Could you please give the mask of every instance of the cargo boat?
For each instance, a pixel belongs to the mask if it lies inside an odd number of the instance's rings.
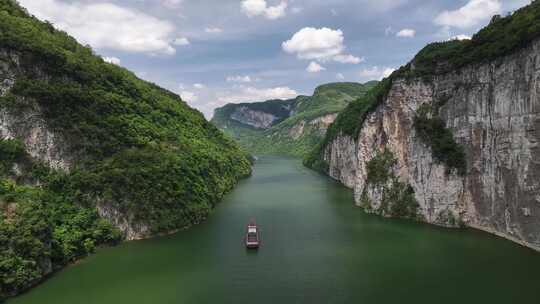
[[[251,249],[255,249],[259,248],[260,244],[261,244],[260,237],[259,229],[255,222],[253,221],[247,225],[247,229],[246,234],[244,239],[246,248]]]

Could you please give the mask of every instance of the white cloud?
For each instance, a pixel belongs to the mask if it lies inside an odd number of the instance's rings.
[[[179,37],[174,40],[173,44],[177,46],[183,46],[190,45],[190,42],[187,38],[183,37]]]
[[[250,76],[246,75],[244,76],[239,75],[235,76],[228,76],[226,79],[227,82],[233,82],[244,83],[248,83],[252,82],[252,80]]]
[[[388,36],[394,32],[393,28],[390,26],[388,26],[385,30],[385,36]]]
[[[408,38],[412,38],[415,37],[416,33],[417,32],[413,29],[402,29],[395,35],[398,37]]]
[[[361,82],[362,81],[377,80],[381,80],[386,77],[390,76],[395,69],[387,67],[382,67],[374,66],[370,68],[365,68],[360,71]]]
[[[182,99],[183,100],[189,103],[192,103],[198,101],[199,97],[193,92],[187,91],[182,91],[181,90],[180,95]]]
[[[317,73],[326,70],[326,68],[325,68],[319,64],[313,61],[312,61],[306,69],[307,72],[312,73]]]
[[[197,89],[203,89],[207,87],[203,84],[199,83],[196,83],[192,86]]]
[[[119,58],[115,57],[103,57],[103,59],[104,61],[112,64],[119,65],[121,64],[121,60]]]
[[[457,10],[449,11],[444,11],[437,16],[434,21],[437,25],[461,28],[464,29],[473,27],[477,25],[482,21],[488,19],[492,16],[501,12],[502,8],[501,0],[471,0],[466,4]]]
[[[232,103],[251,102],[268,100],[275,99],[290,99],[298,96],[298,93],[294,90],[288,87],[280,87],[261,89],[256,88],[252,87],[247,87],[241,86],[239,92],[236,92],[218,97],[218,100],[222,103]]]
[[[244,13],[249,17],[253,17],[258,16],[265,14],[265,12],[267,8],[267,4],[265,0],[246,0],[241,2],[241,8]]]
[[[296,53],[299,59],[306,59],[310,60],[317,59],[327,59],[340,54],[344,51],[344,47],[343,43],[344,39],[343,34],[341,30],[334,30],[327,28],[316,29],[316,28],[307,27],[302,29],[293,35],[291,39],[282,43],[282,48],[287,52],[292,54]]]
[[[280,18],[285,16],[286,14],[287,2],[283,1],[278,5],[276,6],[268,7],[265,14],[266,18],[273,20],[276,19]]]
[[[448,39],[449,40],[470,40],[471,38],[472,37],[467,35],[461,34],[460,35],[456,35]]]
[[[365,61],[365,58],[360,58],[349,54],[347,55],[339,54],[341,55],[338,55],[334,56],[333,60],[341,63],[345,63],[358,64]]]
[[[206,33],[210,33],[215,34],[224,32],[223,31],[223,29],[216,27],[209,27],[205,29],[205,30]]]
[[[336,76],[337,79],[340,80],[344,80],[345,78],[345,76],[341,73],[337,73]]]
[[[19,2],[38,18],[51,21],[57,27],[76,37],[82,44],[88,44],[95,48],[102,49],[111,49],[129,52],[173,55],[176,51],[170,43],[171,37],[175,30],[174,24],[164,21],[136,10],[109,3],[69,3],[56,0],[20,0]]]
[[[282,47],[285,52],[293,54],[296,54],[299,59],[310,60],[315,60],[323,62],[331,60],[343,63],[351,63],[355,64],[360,63],[362,59],[348,54],[344,54],[345,49],[343,32],[340,30],[335,30],[328,28],[318,28],[306,27],[294,34],[291,39],[282,43]]]
[[[243,0],[241,3],[241,10],[250,18],[258,16],[263,16],[269,19],[277,19],[285,16],[288,5],[286,1],[281,1],[278,5],[274,6],[268,6],[268,3],[264,0]]]

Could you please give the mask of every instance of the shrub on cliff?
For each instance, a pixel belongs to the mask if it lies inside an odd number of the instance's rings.
[[[425,106],[419,109],[417,114],[414,119],[414,127],[420,139],[430,147],[434,157],[437,161],[446,165],[449,170],[457,169],[458,174],[463,175],[466,173],[466,156],[463,147],[456,142],[451,131],[445,126],[445,122],[434,113],[429,113],[433,111]]]
[[[414,189],[408,184],[401,182],[397,176],[393,173],[393,168],[397,161],[391,151],[386,149],[380,152],[367,163],[367,173],[366,182],[362,198],[364,208],[368,211],[394,217],[417,219],[418,215],[418,209],[419,205],[415,197]],[[367,193],[367,189],[371,187],[380,190],[382,195],[379,209],[374,209],[369,200]]]

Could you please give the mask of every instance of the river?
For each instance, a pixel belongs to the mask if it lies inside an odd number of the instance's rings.
[[[118,247],[101,249],[95,254],[75,265],[68,267],[28,293],[12,300],[8,304],[99,304],[270,303],[284,304],[293,303],[453,303],[540,303],[540,254],[500,238],[474,230],[451,230],[408,221],[387,219],[365,214],[360,208],[354,207],[351,191],[329,179],[303,167],[298,159],[278,157],[263,157],[255,164],[253,177],[242,182],[216,209],[206,223],[173,235],[149,240],[124,243]],[[252,216],[262,228],[263,246],[257,251],[248,251],[243,247],[242,240],[246,224]]]

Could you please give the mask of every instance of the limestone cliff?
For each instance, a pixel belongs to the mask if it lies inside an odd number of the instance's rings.
[[[491,232],[540,251],[540,39],[536,38],[511,52],[488,61],[466,64],[457,68],[422,76],[414,76],[417,59],[387,80],[389,87],[378,103],[364,116],[357,116],[358,133],[338,131],[333,138],[329,138],[321,151],[322,169],[335,179],[353,189],[356,203],[368,211],[386,216],[397,216],[387,204],[398,204],[405,193],[409,193],[414,201],[412,214],[405,215],[430,223],[449,227],[468,226]],[[435,109],[431,115],[440,118],[465,153],[466,171],[461,173],[435,158],[433,148],[420,135],[415,122],[422,108]],[[387,172],[381,182],[374,182],[369,171],[377,170]],[[395,159],[382,167],[380,157],[387,152]],[[402,184],[406,190],[394,191],[396,183]],[[481,35],[492,29],[492,24]],[[531,12],[522,10],[518,15]]]
[[[68,152],[69,146],[60,134],[54,132],[48,127],[40,106],[27,102],[24,109],[13,107],[4,106],[0,107],[0,138],[7,139],[19,138],[23,140],[29,154],[33,157],[47,163],[53,168],[68,171],[73,163],[73,155]],[[14,85],[17,78],[23,77],[26,72],[24,68],[21,64],[18,52],[14,52],[4,48],[0,48],[0,97],[4,97],[8,94]],[[43,75],[42,71],[35,67],[37,73]]]
[[[231,119],[244,124],[251,126],[255,128],[266,129],[272,126],[276,120],[280,119],[273,114],[262,112],[252,110],[245,106],[239,108],[231,115]]]

